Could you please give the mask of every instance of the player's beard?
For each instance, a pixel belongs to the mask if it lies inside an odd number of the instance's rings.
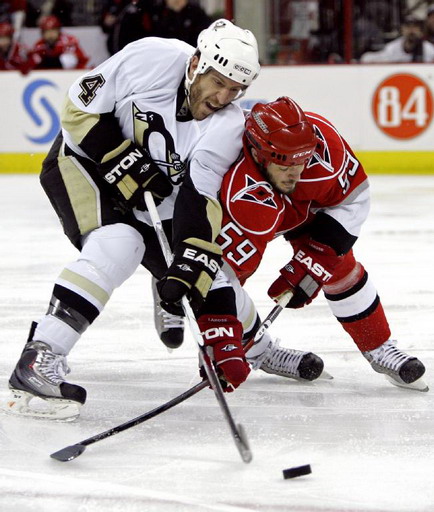
[[[285,180],[285,186],[281,186],[274,177],[270,174],[265,166],[262,166],[262,171],[266,178],[268,182],[272,185],[274,189],[283,194],[289,196],[295,191],[298,181],[293,180],[289,179]]]
[[[216,108],[210,107],[215,103],[207,98],[202,87],[200,83],[201,79],[199,75],[191,86],[189,94],[189,107],[191,114],[195,120],[199,121],[204,119],[215,112],[219,110],[224,107]]]

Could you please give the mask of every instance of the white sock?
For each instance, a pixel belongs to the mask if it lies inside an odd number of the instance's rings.
[[[36,341],[41,341],[46,343],[51,346],[53,352],[62,355],[67,355],[73,347],[80,337],[80,334],[73,329],[68,325],[59,319],[51,315],[47,315],[39,321],[33,339]]]

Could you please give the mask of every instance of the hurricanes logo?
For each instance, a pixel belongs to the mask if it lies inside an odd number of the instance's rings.
[[[134,138],[137,144],[143,147],[153,159],[156,164],[165,171],[170,181],[175,185],[179,185],[183,181],[186,169],[186,165],[181,159],[180,155],[176,152],[173,138],[170,132],[166,128],[163,117],[159,114],[151,111],[141,112],[134,103],[133,106]],[[158,150],[158,154],[163,154],[164,158],[159,159],[153,157]]]
[[[231,202],[241,200],[258,203],[272,208],[277,209],[277,205],[274,199],[274,193],[271,185],[265,181],[256,182],[251,176],[245,175],[246,182],[245,187],[232,197]]]
[[[324,136],[318,126],[313,125],[316,136],[320,139],[321,143],[317,145],[315,151],[307,164],[306,168],[310,168],[316,164],[319,164],[333,174],[334,170],[331,164],[331,160],[330,151],[328,145]]]

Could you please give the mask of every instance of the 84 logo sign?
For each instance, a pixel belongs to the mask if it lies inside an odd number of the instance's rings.
[[[433,112],[433,99],[429,86],[417,76],[409,74],[395,74],[382,81],[374,93],[372,104],[372,109],[374,120],[382,132],[391,137],[399,139],[411,139],[423,133],[431,123]]]

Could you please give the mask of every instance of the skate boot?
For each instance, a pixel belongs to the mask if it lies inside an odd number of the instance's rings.
[[[173,315],[162,308],[160,304],[160,298],[156,286],[156,279],[152,277],[152,289],[154,304],[154,324],[159,337],[169,350],[178,348],[182,345],[184,337],[184,318],[179,316]]]
[[[317,379],[323,373],[324,363],[320,357],[311,352],[306,352],[285,348],[279,346],[280,340],[277,340],[270,343],[265,352],[265,356],[261,362],[259,368],[266,373],[276,375],[301,381],[312,381]]]
[[[396,340],[388,340],[379,347],[370,351],[362,352],[363,356],[367,359],[371,366],[376,372],[384,374],[387,379],[393,384],[400,387],[422,391],[428,391],[428,386],[421,378],[425,372],[425,368],[422,362],[415,357],[410,356],[400,350],[396,346]]]
[[[59,420],[71,420],[79,416],[80,408],[86,401],[86,390],[78,385],[71,384],[65,381],[65,377],[70,371],[67,365],[65,356],[53,353],[49,345],[39,341],[28,341],[10,378],[9,385],[12,395],[6,405],[6,411],[12,414]],[[40,398],[44,407],[33,407],[34,401],[30,407],[29,402],[35,398]]]

